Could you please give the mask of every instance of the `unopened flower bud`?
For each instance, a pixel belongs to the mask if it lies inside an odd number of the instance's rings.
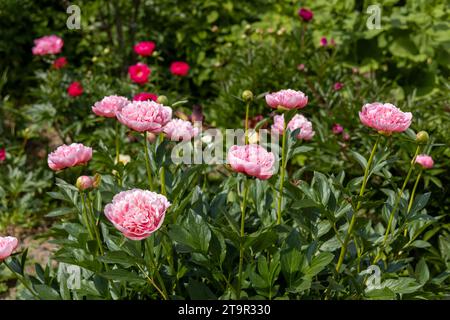
[[[416,141],[421,144],[424,144],[428,142],[429,138],[429,136],[427,132],[425,131],[421,131],[417,133],[416,137]]]
[[[81,176],[77,179],[76,183],[76,187],[81,191],[88,190],[86,189],[92,188],[94,182],[92,178],[88,176]]]
[[[249,90],[244,90],[246,91],[243,91],[242,95],[242,99],[246,102],[248,102],[252,101],[254,96],[253,97],[253,93]]]
[[[157,102],[160,104],[164,105],[168,105],[169,102],[167,97],[163,95],[161,95],[157,98]]]

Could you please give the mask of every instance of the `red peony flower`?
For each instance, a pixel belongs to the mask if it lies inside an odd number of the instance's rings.
[[[129,67],[128,71],[130,79],[134,82],[139,84],[143,84],[147,82],[151,72],[150,68],[145,64],[143,63],[138,63],[135,65],[133,65]]]
[[[60,69],[64,67],[68,64],[66,57],[59,57],[53,62],[52,67],[56,69]]]
[[[173,75],[180,76],[185,76],[188,74],[190,67],[186,62],[176,61],[177,62],[173,62],[170,66],[170,71]]]
[[[0,162],[2,162],[6,160],[6,150],[5,148],[1,148],[0,151]]]
[[[80,96],[83,92],[83,88],[80,82],[72,82],[68,88],[67,91],[69,95],[69,96],[74,97]]]
[[[134,51],[139,55],[144,57],[152,55],[154,50],[156,46],[154,42],[150,41],[144,41],[137,43],[134,47]]]
[[[133,96],[132,100],[135,101],[145,101],[149,100],[156,101],[158,97],[157,96],[156,94],[144,92],[142,92]]]
[[[303,21],[308,22],[313,19],[313,13],[312,11],[305,8],[301,8],[298,13],[299,17],[303,19]]]

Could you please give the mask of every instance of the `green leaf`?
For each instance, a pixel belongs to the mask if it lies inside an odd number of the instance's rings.
[[[350,152],[355,160],[359,163],[363,170],[365,170],[367,166],[367,160],[359,153],[355,151],[350,151]]]
[[[44,300],[61,300],[61,298],[58,292],[54,289],[44,284],[38,284],[33,286],[39,297],[40,298]]]
[[[190,279],[188,284],[186,288],[191,299],[196,300],[216,300],[217,298],[214,294],[205,284],[193,279]]]
[[[396,298],[396,296],[394,292],[388,288],[385,287],[385,288],[378,289],[374,289],[366,292],[365,295],[368,299],[375,300],[395,300]]]
[[[430,277],[430,273],[428,267],[424,258],[421,258],[419,262],[416,266],[415,275],[420,284],[424,284],[428,281]]]
[[[298,272],[299,272],[302,262],[302,254],[296,249],[294,248],[290,250],[281,254],[281,270],[290,288],[295,281],[296,281]]]
[[[318,274],[319,273],[334,259],[334,255],[332,253],[328,252],[323,252],[318,255],[312,258],[310,265],[303,270],[302,270],[305,276],[303,277],[307,278],[311,278]]]
[[[138,259],[130,255],[129,255],[123,251],[114,251],[112,252],[108,252],[103,256],[98,257],[98,260],[102,262],[109,263],[119,264],[127,268],[143,261],[138,261]]]
[[[416,282],[416,280],[412,278],[406,277],[402,278],[396,279],[388,279],[384,281],[383,280],[382,287],[386,287],[393,291],[394,292],[400,294],[405,294],[412,293],[418,290],[418,289],[422,287],[422,285]]]
[[[45,215],[45,217],[54,217],[64,215],[71,214],[76,212],[75,208],[61,207],[63,208],[58,208],[52,211]]]
[[[103,276],[108,279],[120,281],[139,282],[144,283],[145,279],[133,272],[128,271],[120,269],[114,269],[116,270],[111,270],[103,272],[102,275]]]

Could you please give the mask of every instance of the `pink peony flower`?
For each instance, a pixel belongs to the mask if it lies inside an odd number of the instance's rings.
[[[299,17],[303,19],[303,21],[308,22],[313,19],[313,13],[312,11],[305,8],[301,8],[298,13]]]
[[[83,92],[83,88],[80,82],[72,82],[69,86],[67,90],[69,96],[74,97],[80,96]]]
[[[115,195],[111,203],[105,206],[104,211],[105,215],[124,236],[132,240],[141,240],[147,238],[161,226],[164,220],[166,211],[171,205],[165,196],[146,190],[136,189],[132,189]]]
[[[365,104],[359,114],[360,119],[363,124],[367,126],[377,130],[379,133],[389,135],[395,132],[402,132],[406,130],[410,126],[412,118],[412,114],[409,112],[404,113],[399,109],[395,106],[389,103],[381,104],[383,103],[374,102],[376,103]]]
[[[96,115],[105,117],[112,118],[116,117],[116,112],[126,106],[130,102],[127,98],[120,96],[113,95],[105,97],[100,101],[96,102],[92,108],[92,110]]]
[[[133,96],[132,100],[135,101],[144,101],[151,100],[156,101],[158,97],[157,96],[156,94],[150,93],[142,92]]]
[[[154,133],[159,133],[163,131],[163,127],[171,120],[172,114],[172,109],[156,102],[152,101],[135,101],[130,103],[117,112],[117,118],[120,122],[133,130],[140,132],[148,131]]]
[[[51,35],[49,36],[45,36],[34,40],[35,45],[32,49],[33,56],[34,55],[41,55],[56,54],[60,53],[62,48],[64,44],[63,40],[59,37],[55,35]]]
[[[0,162],[2,162],[6,160],[6,149],[4,148],[0,148]]]
[[[332,130],[333,134],[337,135],[342,133],[343,131],[343,127],[339,124],[335,124],[332,126]]]
[[[336,92],[337,91],[341,90],[344,86],[344,84],[340,82],[336,82],[333,86],[333,88]]]
[[[133,65],[129,67],[128,71],[130,79],[134,82],[139,84],[143,84],[147,82],[151,72],[150,68],[145,64],[143,63],[138,63],[135,65]]]
[[[416,156],[415,164],[416,163],[420,165],[425,169],[430,169],[433,167],[434,163],[434,162],[431,156],[423,154]]]
[[[188,73],[190,69],[190,67],[186,62],[176,61],[170,65],[170,71],[173,75],[180,76],[186,76]]]
[[[271,107],[277,109],[283,109],[283,110],[304,108],[308,102],[308,98],[303,92],[290,89],[286,89],[288,90],[283,90],[273,93],[265,95],[266,103]]]
[[[327,46],[328,42],[326,37],[322,37],[320,40],[320,45],[323,46]]]
[[[144,57],[152,55],[154,50],[156,46],[154,42],[152,41],[144,41],[137,43],[134,47],[134,49],[135,53],[139,55]]]
[[[312,128],[312,123],[306,119],[303,115],[297,114],[290,120],[287,126],[287,130],[294,131],[300,127],[300,131],[296,139],[307,140],[311,140],[315,133]],[[283,134],[284,122],[284,115],[274,115],[274,123],[271,128],[274,133],[281,135]]]
[[[199,134],[199,128],[193,126],[191,122],[180,119],[174,119],[167,123],[164,128],[164,132],[168,137],[170,139],[174,141],[182,141],[180,140],[186,141],[190,140]]]
[[[10,256],[17,247],[18,245],[18,239],[14,237],[8,236],[6,237],[0,237],[0,262],[1,262]]]
[[[86,176],[79,176],[76,182],[76,187],[80,190],[85,190],[89,189],[93,187],[94,181],[92,177]]]
[[[78,143],[73,143],[70,145],[64,145],[60,146],[54,151],[48,155],[48,165],[52,170],[57,171],[62,169],[79,165],[83,165],[90,161],[92,157],[92,148],[86,147],[82,144]]]
[[[273,153],[256,144],[250,144],[242,146],[235,145],[230,148],[228,152],[227,160],[234,171],[246,174],[257,178],[263,180],[269,179],[273,174],[273,169],[275,158]]]
[[[55,69],[60,69],[64,67],[68,64],[66,57],[60,57],[53,61],[52,67]]]

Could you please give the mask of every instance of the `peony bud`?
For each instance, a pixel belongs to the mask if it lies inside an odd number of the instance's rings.
[[[425,131],[421,131],[417,133],[416,137],[416,141],[420,144],[424,144],[428,142],[429,138],[429,136],[427,132]]]
[[[88,190],[86,189],[92,188],[94,182],[92,178],[88,176],[81,176],[77,179],[76,183],[76,187],[81,191]]]
[[[242,95],[242,99],[246,102],[248,102],[252,101],[254,96],[253,97],[253,93],[249,90],[244,90],[246,91],[243,91]]]
[[[164,105],[168,105],[169,102],[167,97],[163,95],[160,95],[157,99],[157,103]]]

